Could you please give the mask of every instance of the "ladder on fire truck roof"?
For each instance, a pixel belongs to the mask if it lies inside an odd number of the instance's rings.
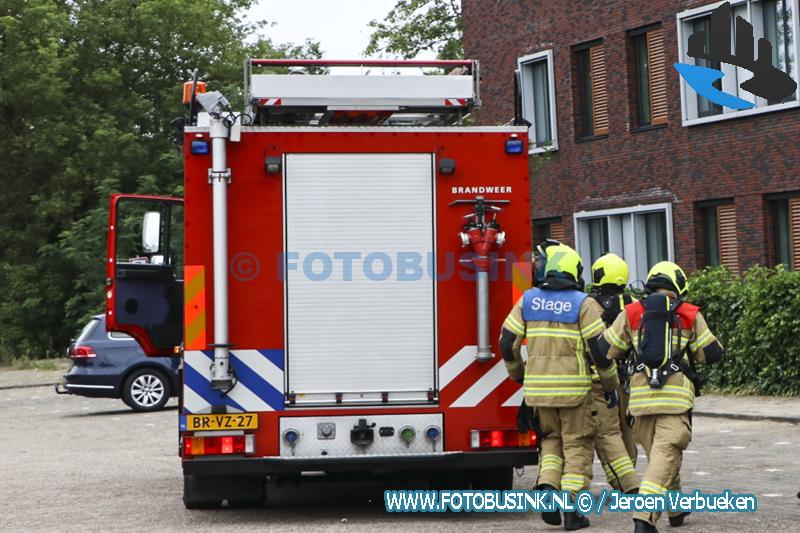
[[[245,92],[253,125],[342,126],[430,126],[459,125],[472,109],[480,105],[478,61],[469,60],[382,60],[250,59],[245,62]],[[447,73],[396,74],[396,68],[434,68]],[[361,67],[357,74],[326,74],[328,67]],[[392,75],[378,74],[375,70],[385,71],[392,68]],[[254,73],[254,68],[259,68],[259,73]]]

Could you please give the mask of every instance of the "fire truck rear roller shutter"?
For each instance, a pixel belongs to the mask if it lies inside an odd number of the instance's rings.
[[[334,403],[339,392],[342,403],[361,401],[380,403],[386,391],[389,401],[428,401],[428,391],[435,388],[435,317],[433,280],[426,274],[398,280],[398,252],[418,254],[424,270],[427,253],[433,250],[433,159],[431,154],[289,154],[286,158],[286,251],[297,254],[297,266],[286,271],[288,391],[296,393],[297,402]],[[325,256],[332,259],[328,277],[314,280],[304,270],[304,258],[316,253],[320,259],[314,263],[314,273],[320,274]],[[350,280],[345,280],[344,261],[335,259],[335,253],[359,254],[351,263]],[[386,279],[365,274],[365,265],[371,273],[384,271],[381,261],[388,257],[392,271]],[[370,253],[376,261],[363,264]]]

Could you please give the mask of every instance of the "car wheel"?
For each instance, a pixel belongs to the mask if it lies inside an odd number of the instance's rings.
[[[122,394],[124,402],[135,411],[143,412],[154,411],[162,409],[170,398],[169,382],[163,373],[157,370],[149,368],[135,370],[124,382]]]

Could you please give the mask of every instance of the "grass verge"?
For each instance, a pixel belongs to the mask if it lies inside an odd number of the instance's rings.
[[[0,369],[5,370],[40,370],[44,371],[53,370],[61,370],[66,369],[68,362],[65,358],[52,358],[38,359],[25,356],[20,356],[7,359],[0,359]]]

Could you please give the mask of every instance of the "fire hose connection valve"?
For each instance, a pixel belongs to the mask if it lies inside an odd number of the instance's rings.
[[[477,298],[476,312],[478,336],[477,343],[477,359],[481,362],[488,362],[494,358],[489,339],[489,270],[492,262],[498,260],[490,255],[496,248],[502,246],[506,240],[506,235],[497,220],[497,213],[501,212],[502,208],[495,204],[506,204],[509,200],[487,200],[480,195],[471,200],[457,200],[449,205],[454,205],[467,203],[474,205],[474,212],[466,215],[463,230],[458,234],[463,248],[471,247],[474,253],[470,261],[474,266],[476,273],[476,294]]]

